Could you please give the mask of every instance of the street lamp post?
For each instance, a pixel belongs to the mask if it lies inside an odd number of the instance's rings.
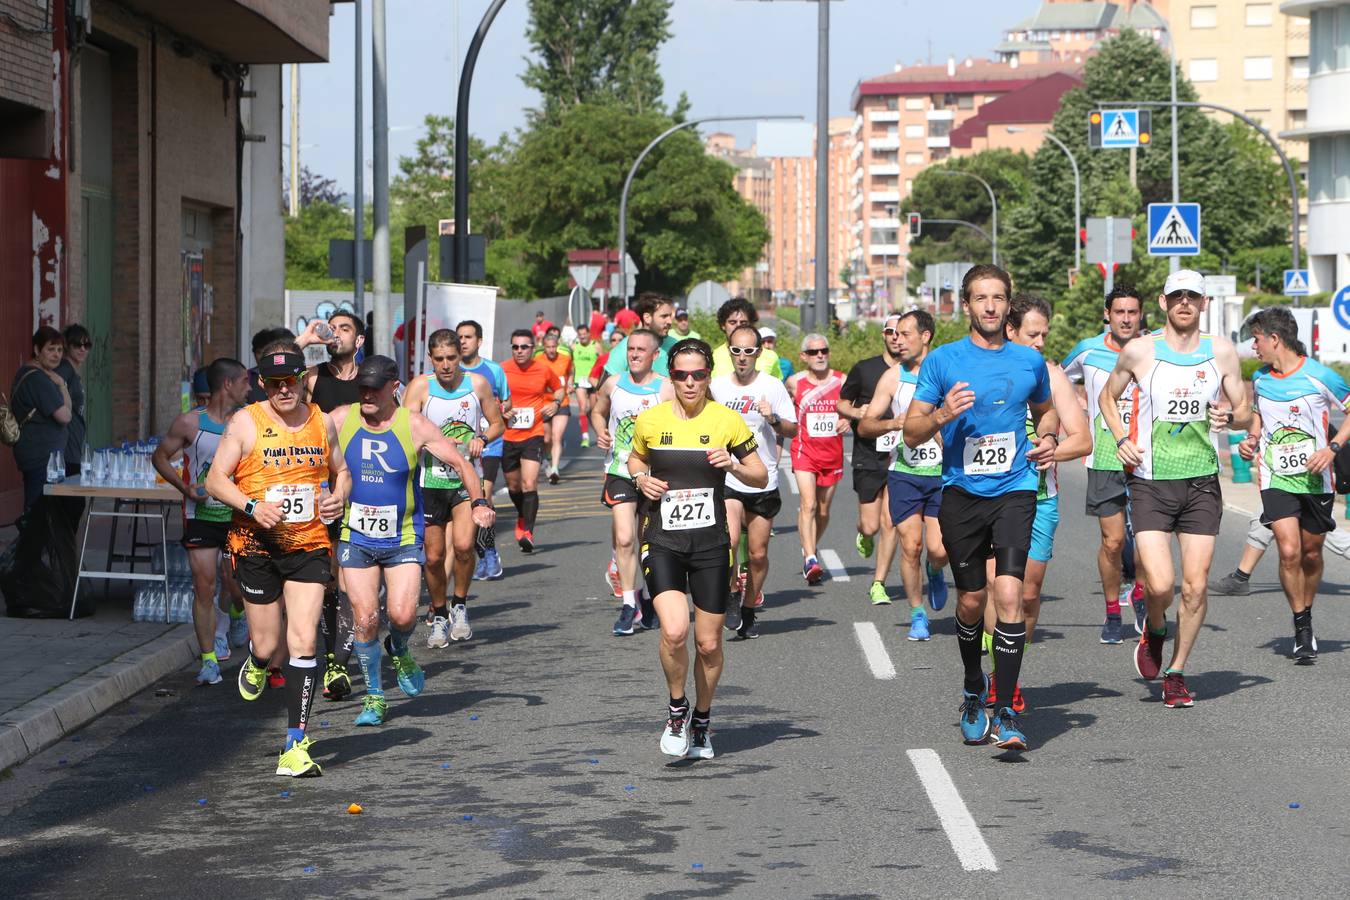
[[[975,231],[992,244],[993,240],[990,233],[971,222],[964,220],[952,219],[930,218],[925,216],[923,219],[924,224],[939,224],[958,225],[967,227]]]
[[[998,209],[996,199],[992,188],[987,181],[973,173],[961,169],[937,168],[933,170],[940,175],[968,177],[980,183],[985,189],[988,194],[992,206],[991,229],[992,234],[991,241],[993,263],[996,267],[999,263],[998,250]]]
[[[621,192],[618,229],[619,283],[625,307],[628,299],[626,254],[627,216],[628,198],[632,183],[641,164],[654,148],[671,135],[683,129],[714,121],[746,121],[801,120],[801,116],[713,116],[694,119],[679,123],[667,129],[650,142],[637,157],[626,176]]]
[[[463,66],[458,87],[455,125],[454,192],[455,232],[453,240],[454,252],[452,276],[457,283],[465,283],[468,279],[469,233],[469,135],[468,120],[470,92],[474,70],[481,47],[490,28],[506,0],[495,0],[485,13],[469,46]]]
[[[1043,136],[1052,142],[1062,150],[1068,158],[1071,165],[1074,178],[1074,241],[1075,271],[1081,270],[1081,180],[1079,168],[1075,158],[1069,147],[1052,133],[1046,131]],[[1009,126],[1006,130],[1010,133],[1018,133],[1023,132],[1027,129],[1017,126]]]

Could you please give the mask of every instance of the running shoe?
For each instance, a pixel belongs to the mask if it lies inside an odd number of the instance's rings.
[[[355,720],[355,726],[377,726],[383,724],[387,710],[387,702],[383,695],[368,694],[364,698],[362,708]]]
[[[688,757],[699,759],[714,759],[714,752],[709,733],[710,729],[707,724],[696,724],[691,721],[689,729],[691,736]]]
[[[1153,680],[1157,679],[1162,668],[1162,649],[1167,635],[1156,635],[1146,629],[1146,634],[1140,638],[1134,656],[1134,662],[1136,670],[1139,676],[1147,680]]]
[[[990,722],[985,709],[985,701],[990,688],[989,678],[984,675],[984,689],[979,693],[972,693],[963,689],[962,697],[960,726],[964,743],[971,745],[983,744],[988,737],[990,730]]]
[[[816,586],[823,582],[824,572],[815,556],[807,557],[803,565],[803,574],[808,585]]]
[[[1123,633],[1122,616],[1118,613],[1107,615],[1100,634],[1100,643],[1105,644],[1120,644],[1123,640]]]
[[[580,448],[588,448],[591,446],[591,442],[590,438],[588,434],[582,434],[580,441]]]
[[[321,767],[313,761],[309,753],[309,748],[312,742],[308,736],[294,744],[280,755],[276,772],[277,776],[302,777],[318,777],[322,775]]]
[[[1014,712],[1020,714],[1024,711],[1026,706],[1025,699],[1022,693],[1019,682],[1015,685],[1012,700],[1010,704]],[[996,708],[999,706],[995,680],[996,679],[990,678],[989,683],[989,688],[986,703],[986,708]]]
[[[488,572],[486,554],[482,557],[480,557],[475,567],[472,578],[476,581],[488,580]]]
[[[1247,596],[1250,592],[1250,579],[1239,579],[1234,572],[1217,579],[1210,580],[1208,584],[1209,593],[1230,596]]]
[[[409,649],[400,655],[394,655],[389,641],[386,637],[385,647],[388,652],[397,676],[398,685],[407,697],[415,697],[421,693],[425,684],[425,676],[424,672],[414,659]]]
[[[270,668],[268,671],[267,684],[270,689],[277,690],[284,689],[286,685],[286,677],[280,668]]]
[[[345,667],[336,663],[334,659],[330,653],[326,666],[324,677],[323,697],[328,700],[339,701],[348,696],[352,690],[351,678]]]
[[[1293,656],[1297,662],[1316,660],[1318,654],[1317,644],[1310,625],[1295,630]]]
[[[748,570],[742,565],[738,570],[736,578],[736,583],[732,593],[743,595],[748,581]]]
[[[427,640],[427,647],[433,649],[444,648],[448,646],[449,640],[449,621],[445,616],[434,616],[430,633]]]
[[[1133,588],[1122,587],[1119,593],[1119,601],[1122,607],[1128,602],[1134,615],[1134,626],[1137,635],[1143,635],[1145,628],[1147,607],[1141,585],[1137,583]]]
[[[514,535],[518,541],[525,532],[523,517],[518,517],[515,524]]]
[[[248,629],[247,620],[243,615],[236,617],[231,616],[228,635],[230,645],[237,648],[246,646],[248,641]]]
[[[892,601],[887,592],[884,583],[879,581],[873,581],[869,589],[869,598],[872,605],[889,605]]]
[[[534,552],[534,545],[532,532],[528,531],[522,531],[518,537],[518,543],[520,548],[523,553],[530,554]]]
[[[465,604],[460,603],[454,605],[451,609],[449,637],[453,641],[461,641],[471,639],[473,634]]]
[[[240,667],[237,678],[239,692],[242,698],[247,701],[256,700],[262,693],[268,677],[266,668],[254,665],[249,655]]]
[[[749,608],[749,615],[746,614],[748,608],[741,608],[741,619],[736,629],[736,637],[733,639],[740,641],[757,639],[760,635],[759,631],[757,627],[756,618],[753,608]]]
[[[928,641],[930,637],[929,623],[927,617],[922,608],[912,608],[911,613],[911,621],[907,639],[911,641]]]
[[[558,484],[560,479],[559,472],[556,466],[550,466],[550,470],[548,476],[548,480],[550,484],[554,485]]]
[[[660,750],[664,754],[678,758],[683,758],[689,754],[690,746],[690,737],[688,723],[690,711],[688,706],[674,711],[668,717],[660,741]]]
[[[988,689],[985,700],[985,708],[994,708],[998,706],[998,701],[996,679],[991,677],[988,683]]]
[[[1186,686],[1183,674],[1179,672],[1169,672],[1163,676],[1163,703],[1166,708],[1188,708],[1193,706],[1194,700]]]
[[[606,581],[610,588],[614,597],[618,599],[622,598],[622,589],[621,582],[616,560],[612,556],[606,572]]]
[[[855,539],[855,546],[859,555],[863,558],[871,558],[873,554],[875,545],[874,537],[857,532]]]
[[[619,616],[613,627],[613,634],[617,636],[625,636],[634,634],[634,621],[637,617],[638,611],[635,606],[622,605]]]
[[[943,569],[933,569],[928,567],[928,601],[931,609],[935,612],[944,608],[948,599],[948,587],[946,583]]]
[[[195,679],[198,684],[206,685],[220,683],[222,679],[219,664],[216,660],[203,660],[201,668]]]
[[[653,601],[644,593],[639,596],[639,605],[641,612],[640,622],[641,626],[644,630],[653,630],[659,628],[659,619],[656,614]]]
[[[981,641],[981,654],[992,657],[992,635],[987,632],[982,632]]]
[[[485,575],[486,579],[491,580],[496,580],[503,577],[503,569],[498,552],[495,547],[490,547],[486,549],[483,559],[486,568]]]
[[[227,635],[218,633],[214,637],[214,644],[213,648],[218,662],[224,662],[230,659],[232,655]]]
[[[1016,725],[1017,715],[1011,707],[1003,707],[997,714],[993,732],[993,739],[996,746],[1002,749],[1022,751],[1027,750],[1027,741],[1025,736]]]

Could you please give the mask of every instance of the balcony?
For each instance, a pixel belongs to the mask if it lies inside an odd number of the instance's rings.
[[[872,177],[880,177],[897,176],[901,173],[899,164],[889,163],[888,164],[872,165],[867,168]],[[858,172],[859,174],[863,171],[859,168]]]
[[[324,62],[328,59],[330,0],[197,0],[189,4],[178,0],[121,0],[123,5],[232,62],[253,63]]]
[[[931,109],[926,112],[926,119],[931,122],[936,121],[952,121],[954,118],[954,111],[946,109]]]
[[[859,219],[855,220],[850,230],[855,236],[861,233],[864,226],[863,220]]]
[[[851,129],[852,136],[856,139],[860,134],[864,124],[863,115],[859,114],[854,119]]]
[[[874,110],[869,113],[868,120],[874,123],[895,122],[899,122],[901,114],[899,110]]]
[[[869,139],[868,144],[869,149],[876,151],[894,151],[899,149],[900,141],[898,135],[887,135],[882,136]]]
[[[927,136],[925,144],[928,149],[950,148],[950,135],[943,135],[941,136]]]
[[[898,243],[894,244],[872,244],[869,249],[870,253],[873,257],[896,257],[900,255],[901,246]]]
[[[857,167],[854,171],[850,179],[850,181],[856,185],[861,182],[864,174],[864,169],[861,167]]]
[[[899,203],[901,196],[898,190],[889,191],[883,190],[881,191],[873,191],[868,194],[868,201],[872,203]]]
[[[862,207],[864,200],[862,193],[858,193],[853,196],[850,206],[850,210],[857,210]]]
[[[900,226],[900,220],[895,217],[888,217],[886,218],[872,218],[868,220],[869,227],[880,229],[898,229]]]
[[[851,157],[855,162],[861,157],[864,147],[864,145],[860,142],[855,142],[851,152]]]

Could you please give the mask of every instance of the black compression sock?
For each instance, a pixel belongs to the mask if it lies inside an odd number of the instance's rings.
[[[337,630],[338,637],[337,646],[332,651],[335,663],[345,670],[352,654],[355,642],[354,625],[354,617],[349,598],[345,592],[338,592],[337,597]]]
[[[1243,572],[1240,568],[1236,568],[1232,574],[1235,579],[1242,582],[1245,582],[1249,580],[1251,573],[1247,572]]]
[[[523,517],[524,513],[523,509],[524,497],[524,493],[519,491],[508,491],[508,494],[516,510],[518,515]]]
[[[339,599],[336,585],[333,585],[331,590],[325,590],[323,601],[321,620],[321,630],[327,655],[336,653],[338,638]]]
[[[1026,642],[1026,622],[1010,623],[999,621],[996,626],[992,644],[997,663],[994,672],[996,688],[1002,705],[1011,706],[1014,691],[1017,685]]]
[[[1296,630],[1300,628],[1311,626],[1311,607],[1299,613],[1293,615],[1294,626]]]
[[[291,657],[287,666],[287,678],[286,689],[288,712],[288,728],[305,731],[314,696],[318,670],[314,656],[306,657]]]
[[[985,686],[980,658],[981,650],[982,623],[978,622],[970,625],[963,623],[958,616],[955,617],[958,645],[965,672],[964,679],[965,690],[971,693],[979,693]]]
[[[539,507],[539,495],[537,491],[529,491],[523,493],[523,501],[521,507],[525,530],[532,532],[534,529]]]

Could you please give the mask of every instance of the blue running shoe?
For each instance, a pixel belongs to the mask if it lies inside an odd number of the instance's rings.
[[[475,568],[472,578],[477,581],[487,580],[487,573],[486,556],[480,558]]]
[[[364,698],[362,710],[355,719],[355,726],[377,726],[383,724],[387,708],[386,699],[381,695],[368,695]]]
[[[930,640],[929,622],[922,608],[913,608],[911,612],[910,630],[906,638],[911,641],[926,641]]]
[[[993,734],[993,739],[997,747],[1004,749],[1022,751],[1027,749],[1027,741],[1025,735],[1018,729],[1016,722],[1017,714],[1009,707],[1004,707],[998,712]]]
[[[207,685],[220,683],[222,678],[218,662],[209,659],[203,661],[201,668],[195,680],[199,684]]]
[[[237,648],[246,646],[248,642],[248,627],[246,618],[242,615],[237,618],[231,617],[229,628],[228,637],[230,645]]]
[[[622,605],[618,619],[613,627],[613,634],[617,636],[633,635],[635,628],[634,621],[638,615],[638,610],[636,606]]]
[[[988,691],[988,676],[984,676],[984,686],[978,694],[963,690],[963,697],[960,709],[961,715],[960,724],[963,740],[967,745],[979,745],[986,741],[990,732],[990,723],[985,707],[985,703]]]
[[[928,566],[928,597],[930,608],[935,612],[940,611],[946,605],[948,598],[948,589],[942,568],[935,570]]]
[[[484,560],[485,566],[485,577],[489,580],[495,580],[503,577],[503,568],[498,552],[495,547],[490,547],[485,550]]]
[[[389,651],[390,658],[396,673],[399,686],[407,697],[416,697],[421,693],[425,684],[425,676],[424,672],[414,659],[409,649],[400,655],[396,655]]]
[[[224,662],[230,659],[232,654],[229,641],[226,634],[216,633],[214,640],[214,652],[218,662]]]

